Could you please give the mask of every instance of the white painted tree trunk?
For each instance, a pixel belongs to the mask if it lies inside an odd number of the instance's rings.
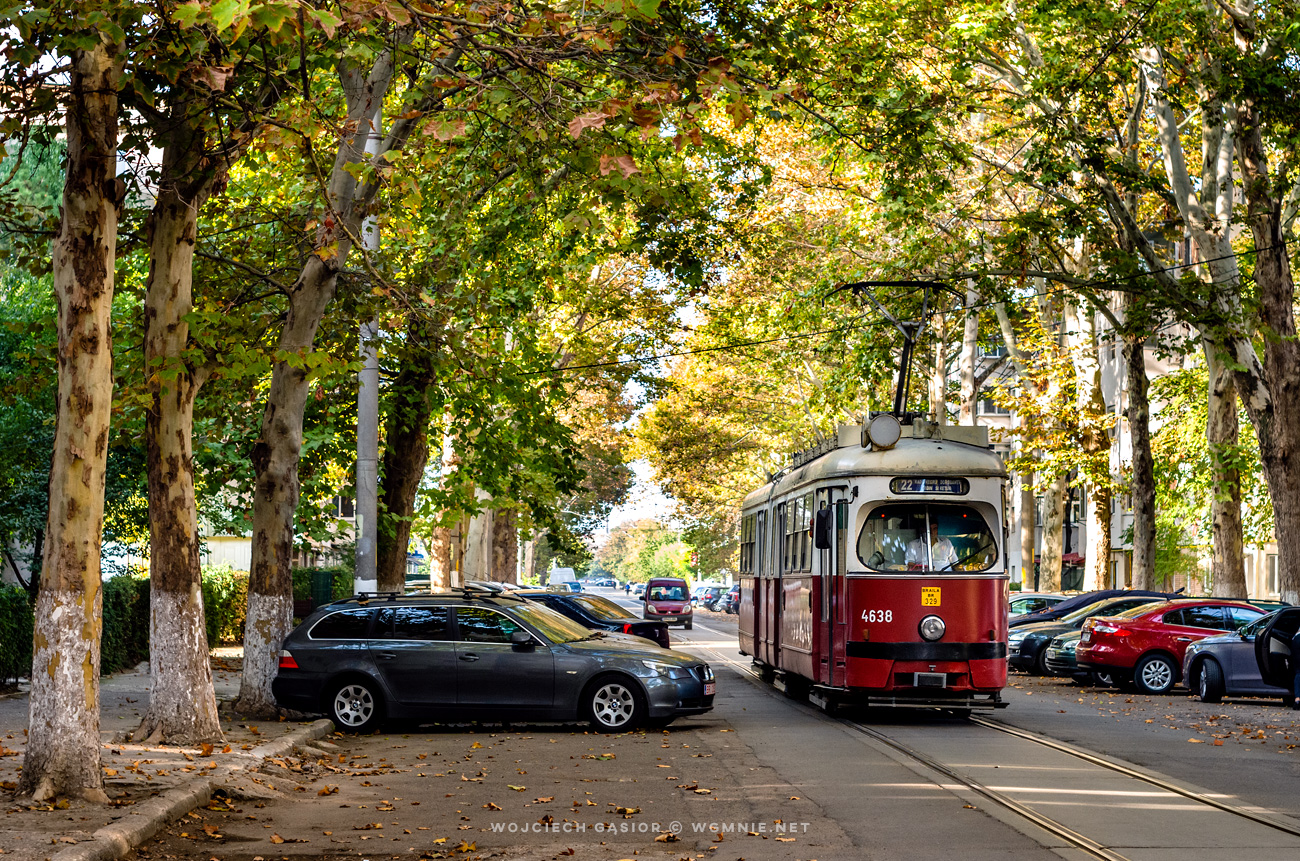
[[[52,245],[53,286],[58,308],[58,383],[55,436],[49,488],[49,511],[41,581],[36,607],[27,745],[17,793],[42,801],[65,795],[105,803],[99,734],[100,662],[102,619],[101,543],[107,454],[113,383],[110,327],[117,226],[117,95],[123,64],[122,46],[108,42],[102,32],[95,48],[73,52],[65,106],[67,159],[60,229]]]
[[[979,301],[979,294],[969,285],[965,295],[967,309],[964,315],[962,347],[959,362],[959,376],[960,382],[958,423],[962,425],[975,425],[979,393],[976,386],[976,376],[978,357],[979,319],[978,311],[975,307]]]

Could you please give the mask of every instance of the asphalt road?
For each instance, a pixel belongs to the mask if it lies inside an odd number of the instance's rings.
[[[695,859],[912,859],[958,855],[965,860],[1079,858],[1055,839],[916,766],[849,726],[756,682],[735,647],[735,618],[700,613],[691,632],[673,628],[674,645],[708,658],[720,675],[714,712],[673,724],[667,731],[601,735],[577,725],[437,726],[361,737],[331,736],[332,744],[269,766],[262,776],[265,792],[225,800],[182,820],[138,852],[144,861],[185,858],[245,861],[322,858]],[[1015,676],[997,720],[1056,738],[1273,811],[1300,814],[1295,799],[1300,726],[1275,702],[1239,702],[1207,707],[1186,696],[1153,697],[1089,691],[1064,683]],[[1016,767],[1018,776],[1037,774],[1037,789],[1100,780],[1048,754],[953,717],[873,711],[866,725],[926,749],[959,769]],[[1136,859],[1235,857],[1232,846],[1254,859],[1300,857],[1294,844],[1243,836],[1177,806],[1160,803],[1112,833],[1117,845],[1144,844],[1124,856]],[[1118,814],[1144,805],[1109,787],[1084,803],[1076,794],[1057,804],[1084,827],[1103,827]]]

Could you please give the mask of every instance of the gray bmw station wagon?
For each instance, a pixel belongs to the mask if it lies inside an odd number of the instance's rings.
[[[619,732],[641,725],[661,727],[678,717],[712,710],[716,683],[708,663],[682,652],[610,639],[536,603],[497,593],[469,589],[429,595],[374,594],[338,601],[316,609],[283,642],[273,693],[280,706],[306,712],[325,712],[342,731],[373,731],[383,719],[589,721],[598,731]]]

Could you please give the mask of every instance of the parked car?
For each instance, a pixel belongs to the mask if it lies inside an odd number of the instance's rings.
[[[643,595],[647,584],[641,583],[631,584],[631,590],[630,594],[634,597],[639,597]]]
[[[1135,608],[1117,616],[1089,618],[1083,625],[1081,639],[1076,651],[1076,666],[1081,670],[1113,673],[1116,683],[1123,685],[1131,683],[1144,693],[1157,694],[1168,692],[1180,680],[1186,649],[1193,642],[1220,632],[1234,630],[1259,618],[1264,613],[1246,602],[1209,599],[1180,599]]]
[[[670,648],[668,625],[664,622],[639,619],[630,615],[629,611],[609,600],[595,595],[583,594],[570,595],[540,590],[528,590],[515,593],[522,597],[539,602],[589,629],[632,635],[649,640],[664,648]]]
[[[1289,606],[1264,615],[1231,633],[1211,636],[1189,645],[1184,658],[1183,675],[1189,688],[1205,703],[1217,703],[1227,696],[1279,696],[1291,699],[1294,662],[1300,658],[1290,654],[1289,640],[1300,626],[1300,607]]]
[[[1019,626],[1010,631],[1007,646],[1009,666],[1028,672],[1043,675],[1051,674],[1046,662],[1046,651],[1053,638],[1065,632],[1080,629],[1086,620],[1094,616],[1111,616],[1136,607],[1159,602],[1161,597],[1142,595],[1125,595],[1100,600],[1082,607],[1058,620]]]
[[[663,726],[678,716],[704,713],[712,709],[716,683],[709,665],[695,657],[654,646],[615,641],[601,636],[538,603],[506,594],[491,595],[475,589],[427,596],[403,596],[395,593],[348,599],[323,606],[308,616],[284,641],[272,690],[279,706],[301,711],[326,713],[340,729],[357,732],[374,730],[386,717],[437,720],[588,720],[598,731],[619,732],[638,725]]]
[[[1079,684],[1107,687],[1113,686],[1115,682],[1113,674],[1106,671],[1098,671],[1082,670],[1077,667],[1076,651],[1082,636],[1082,630],[1069,630],[1058,635],[1052,639],[1045,651],[1045,664],[1049,673],[1055,676],[1064,676],[1069,677]]]
[[[739,610],[740,592],[740,587],[738,583],[729,588],[720,601],[722,611],[727,614],[738,614]]]
[[[1054,593],[1033,593],[1012,593],[1008,602],[1008,616],[1013,619],[1019,616],[1047,609],[1065,600],[1066,596]]]
[[[583,592],[582,586],[578,581],[569,581],[549,585],[546,591],[563,594],[572,594]]]
[[[695,604],[702,606],[710,610],[716,610],[715,603],[721,598],[725,591],[725,587],[721,586],[708,586],[702,591],[697,599],[693,599]]]
[[[1143,595],[1166,598],[1175,593],[1159,592],[1147,590],[1105,589],[1083,593],[1066,598],[1050,607],[1031,613],[1027,613],[1009,620],[1009,627],[1014,627],[1046,621],[1054,621],[1076,610],[1102,599],[1124,595]]]
[[[679,578],[651,578],[646,585],[643,600],[643,618],[654,619],[673,624],[680,624],[689,631],[693,626],[693,610],[689,597],[689,588],[686,580]]]

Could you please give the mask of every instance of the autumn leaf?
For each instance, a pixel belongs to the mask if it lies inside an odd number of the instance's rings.
[[[274,844],[282,844],[286,841],[280,835],[276,834],[271,834],[270,841]]]
[[[677,842],[679,839],[676,834],[669,832],[661,834],[655,838],[655,842]]]
[[[526,786],[518,785],[508,785],[509,790],[510,789],[518,792],[522,792],[526,790]]]
[[[594,112],[575,116],[570,122],[568,128],[571,135],[574,139],[578,139],[584,130],[588,128],[598,129],[602,127],[608,117],[604,112]]]
[[[602,176],[606,176],[617,168],[626,179],[640,172],[630,155],[622,154],[605,154],[600,157],[600,164],[599,171]]]

